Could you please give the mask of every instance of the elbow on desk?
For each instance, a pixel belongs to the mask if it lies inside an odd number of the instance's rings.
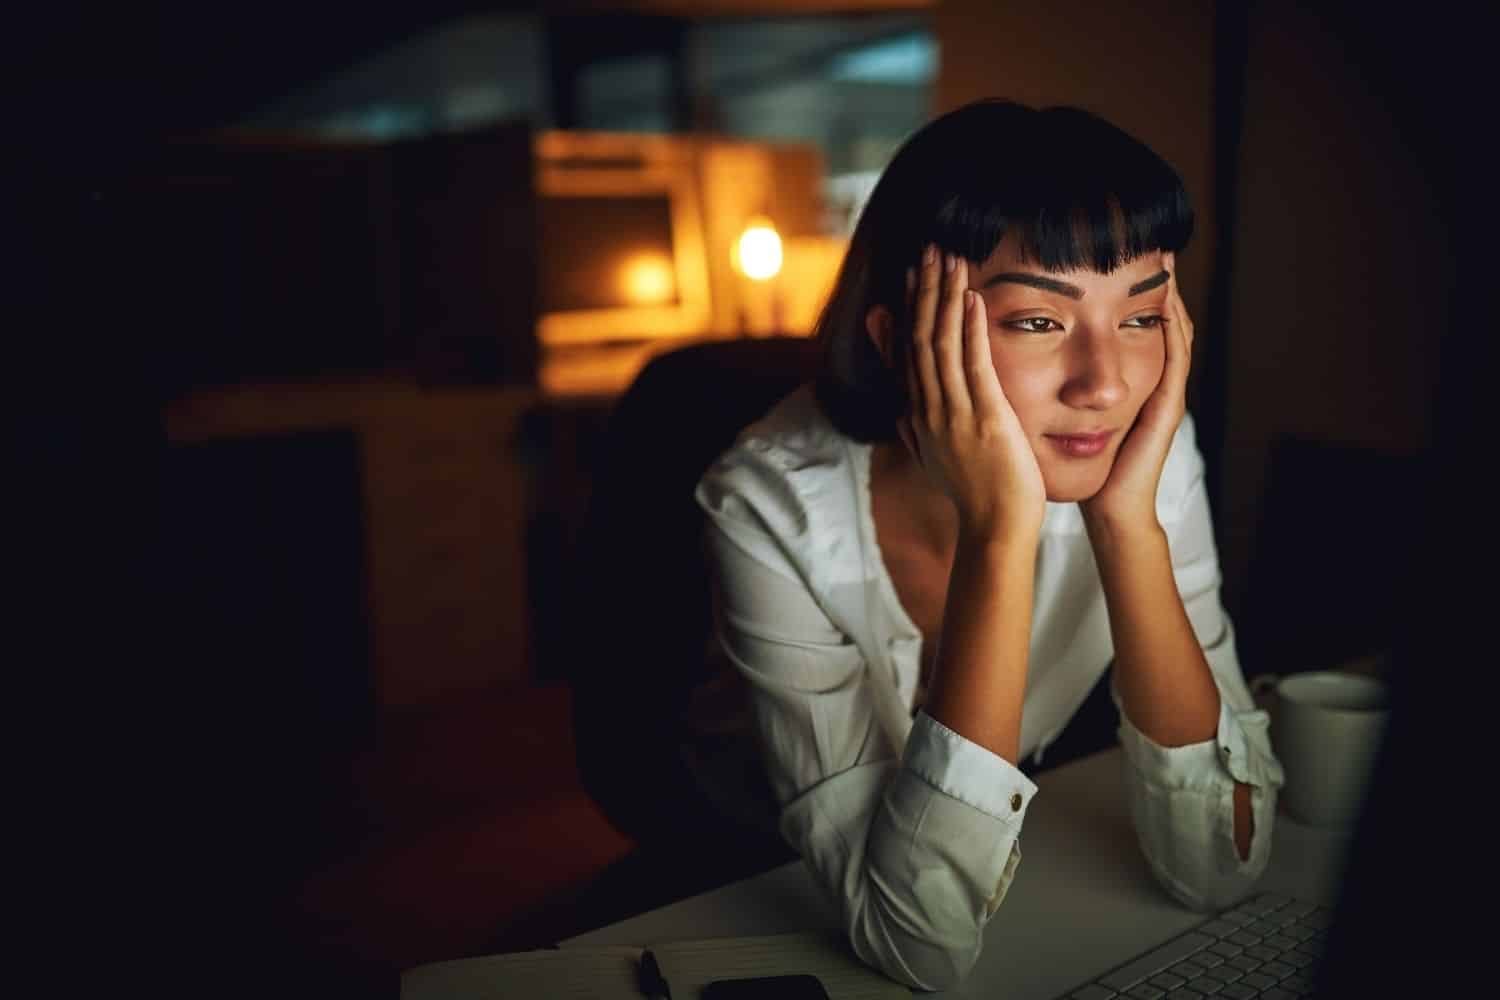
[[[1252,805],[1253,820],[1249,856],[1242,859],[1234,837],[1234,810],[1221,800],[1188,793],[1137,795],[1131,800],[1134,823],[1142,852],[1156,881],[1180,904],[1197,912],[1210,913],[1229,908],[1250,897],[1269,863],[1274,828],[1276,795],[1274,789],[1255,789]]]
[[[940,991],[952,989],[964,981],[978,960],[983,942],[983,928],[962,924],[946,932],[931,914],[912,912],[910,907],[884,893],[872,892],[867,895],[863,906],[848,916],[847,932],[850,945],[861,960],[878,969],[893,980],[919,991]]]
[[[1249,859],[1241,860],[1231,842],[1206,856],[1155,850],[1144,840],[1142,846],[1152,873],[1168,894],[1188,909],[1204,913],[1213,913],[1232,907],[1252,895],[1269,859],[1268,843],[1271,833],[1266,830],[1266,844],[1260,843],[1262,832],[1256,831]]]
[[[920,991],[943,991],[955,988],[965,980],[978,960],[978,950],[968,951],[907,934],[884,934],[889,928],[881,928],[879,932],[863,937],[857,932],[850,935],[850,943],[862,961],[880,970],[888,977],[912,989]]]

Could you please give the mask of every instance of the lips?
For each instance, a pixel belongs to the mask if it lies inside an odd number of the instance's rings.
[[[1070,457],[1090,457],[1098,454],[1106,448],[1115,433],[1112,429],[1087,433],[1060,435],[1045,435],[1059,451]]]

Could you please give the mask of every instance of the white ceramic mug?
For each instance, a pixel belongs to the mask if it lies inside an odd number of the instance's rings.
[[[1389,716],[1389,689],[1380,678],[1335,669],[1286,675],[1263,674],[1251,679],[1250,689],[1258,695],[1270,690],[1275,696],[1269,707],[1271,745],[1286,774],[1281,796],[1288,814],[1295,820],[1322,828],[1349,829],[1358,819]]]

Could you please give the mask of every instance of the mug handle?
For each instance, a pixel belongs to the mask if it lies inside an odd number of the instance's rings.
[[[1254,676],[1248,682],[1248,688],[1257,707],[1265,707],[1269,697],[1274,698],[1275,689],[1282,679],[1281,675],[1274,673],[1262,673]]]

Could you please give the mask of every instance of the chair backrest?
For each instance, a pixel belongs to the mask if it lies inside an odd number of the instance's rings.
[[[800,337],[700,343],[657,356],[640,372],[611,415],[575,568],[580,584],[570,602],[576,616],[569,655],[580,778],[613,823],[639,841],[681,835],[700,820],[693,779],[684,768],[679,748],[687,696],[704,674],[711,624],[711,590],[702,551],[703,516],[693,497],[694,487],[713,460],[732,444],[739,431],[816,373],[817,343]]]

